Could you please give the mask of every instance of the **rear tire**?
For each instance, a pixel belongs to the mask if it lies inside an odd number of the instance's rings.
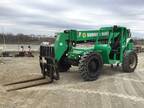
[[[123,61],[122,66],[123,71],[129,73],[134,72],[135,68],[137,67],[138,59],[137,55],[133,50],[132,52],[125,54]]]
[[[80,61],[79,62],[79,68],[81,76],[85,81],[92,81],[97,79],[100,74],[101,71],[103,67],[103,61],[101,55],[97,53],[91,52],[93,53],[89,53],[81,57]]]

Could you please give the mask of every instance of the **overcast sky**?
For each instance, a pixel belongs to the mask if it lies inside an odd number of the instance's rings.
[[[66,29],[96,29],[103,26],[121,25],[130,28],[134,35],[142,36],[144,33],[144,0],[1,0],[0,3],[0,28],[4,27],[4,31],[7,32],[17,33],[34,34],[49,34]]]

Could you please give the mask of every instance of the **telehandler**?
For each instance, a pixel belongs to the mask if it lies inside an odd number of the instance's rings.
[[[86,81],[92,81],[97,79],[101,72],[104,64],[110,64],[112,67],[114,63],[118,65],[121,64],[123,72],[129,72],[127,73],[133,72],[137,66],[138,60],[137,55],[134,51],[134,43],[132,37],[131,39],[131,34],[130,30],[125,27],[121,27],[116,25],[112,27],[103,27],[98,30],[76,31],[78,30],[66,30],[63,32],[57,33],[56,38],[54,44],[50,44],[47,42],[43,42],[40,46],[40,63],[41,71],[44,77],[48,76],[52,79],[50,80],[53,81],[53,79],[58,80],[59,78],[59,72],[67,72],[73,64],[73,66],[78,66],[81,77]]]

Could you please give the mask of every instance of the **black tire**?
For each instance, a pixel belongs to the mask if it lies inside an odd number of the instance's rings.
[[[126,53],[124,55],[123,64],[122,62],[122,67],[123,71],[129,73],[134,72],[135,68],[137,67],[138,59],[137,55],[133,50],[132,52]]]
[[[58,71],[61,72],[66,72],[70,69],[71,65],[68,61],[67,57],[63,57],[58,63]]]
[[[97,79],[100,74],[103,67],[103,61],[101,55],[97,53],[91,52],[93,53],[89,53],[81,57],[80,61],[79,62],[79,68],[81,76],[85,81],[92,81]]]

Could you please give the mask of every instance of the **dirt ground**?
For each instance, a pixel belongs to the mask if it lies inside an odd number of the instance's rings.
[[[84,82],[81,77],[76,67],[72,67],[68,72],[60,74],[60,80],[56,81],[52,84],[48,84],[48,79],[43,79],[35,80],[19,84],[9,85],[5,85],[9,83],[16,82],[33,79],[41,78],[42,76],[40,72],[38,56],[31,58],[0,58],[5,63],[0,63],[0,108],[144,108],[144,53],[138,54],[139,60],[138,66],[134,73],[123,73],[120,68],[116,67],[113,69],[110,68],[110,66],[105,66],[101,75],[98,80],[90,82]],[[8,91],[8,90],[26,86],[32,85],[35,84],[39,84],[36,86],[27,88],[13,91]]]

